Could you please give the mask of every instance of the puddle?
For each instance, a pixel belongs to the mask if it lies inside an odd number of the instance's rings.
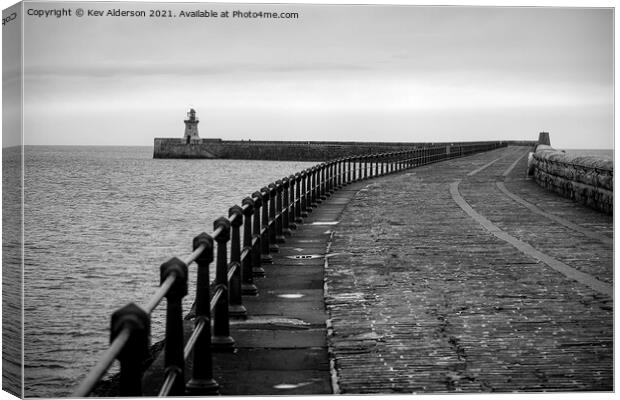
[[[296,255],[286,256],[287,258],[294,259],[311,259],[326,258],[333,257],[339,255],[349,255],[353,253],[344,252],[340,252],[338,253],[318,254],[300,255]]]
[[[287,256],[287,258],[294,259],[313,259],[322,258],[325,256],[323,255],[314,254],[312,255],[297,255]]]
[[[358,292],[354,292],[356,293],[344,293],[331,295],[332,298],[339,300],[354,300],[363,299],[364,293]]]
[[[311,225],[335,225],[339,223],[339,221],[315,221],[317,222],[312,222]]]
[[[276,389],[287,390],[288,390],[297,388],[309,385],[312,383],[310,382],[302,382],[300,383],[295,384],[283,383],[272,386]]]
[[[273,317],[249,317],[245,320],[231,320],[229,324],[240,325],[260,325],[262,324],[267,325],[290,326],[299,327],[306,326],[310,325],[310,323],[300,319],[295,318]]]
[[[281,294],[276,296],[278,297],[288,299],[296,299],[301,298],[306,296],[304,294],[296,293],[292,293],[290,294]]]

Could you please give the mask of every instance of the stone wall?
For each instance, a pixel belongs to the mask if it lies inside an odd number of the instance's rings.
[[[532,155],[531,171],[535,180],[539,185],[587,206],[609,214],[613,214],[613,161],[605,160],[594,157],[587,157],[573,156],[544,145],[539,145]]]
[[[310,141],[306,142],[294,141],[226,141],[219,139],[206,139],[192,140],[187,144],[183,139],[171,138],[156,138],[154,142],[154,158],[210,158],[233,159],[249,159],[294,161],[324,161],[347,156],[396,151],[421,147],[440,146],[448,152],[458,152],[458,146],[470,146],[481,142],[453,143],[424,143],[402,142],[328,142]],[[497,142],[501,147],[511,142]],[[531,145],[536,142],[521,142],[524,144]]]

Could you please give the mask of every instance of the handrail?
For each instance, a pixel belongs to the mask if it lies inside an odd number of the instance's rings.
[[[125,328],[121,332],[106,350],[100,360],[84,379],[81,383],[75,390],[72,395],[74,397],[84,397],[88,395],[103,376],[115,360],[120,352],[127,342],[130,336],[130,332],[129,328]]]
[[[152,312],[163,299],[168,292],[170,288],[173,284],[176,278],[176,274],[171,274],[158,288],[156,292],[149,301],[143,308],[147,314],[151,314]]]
[[[202,233],[194,238],[193,251],[182,259],[172,258],[160,266],[161,284],[143,308],[132,303],[116,311],[112,317],[112,340],[110,346],[72,395],[79,397],[87,396],[117,358],[121,361],[121,382],[119,393],[123,396],[141,395],[142,361],[146,358],[151,312],[167,297],[165,361],[165,376],[159,395],[181,396],[187,393],[198,395],[218,394],[218,385],[212,374],[212,351],[233,351],[235,343],[229,332],[229,318],[245,318],[247,311],[242,303],[242,295],[256,295],[259,291],[253,283],[253,277],[265,275],[260,264],[272,262],[271,251],[277,250],[277,243],[283,243],[297,225],[336,190],[353,182],[373,178],[440,161],[506,146],[507,142],[477,142],[415,146],[401,151],[364,154],[338,158],[318,164],[265,186],[251,196],[243,199],[242,205],[229,208],[229,216],[216,219],[211,235]],[[183,339],[182,299],[187,293],[187,266],[197,263],[197,271],[194,328],[184,346]],[[194,353],[192,376],[187,385],[184,378],[185,360]],[[209,266],[215,260],[216,271],[215,282],[209,282]],[[228,259],[227,244],[230,244],[230,263]],[[214,292],[211,297],[210,285]]]

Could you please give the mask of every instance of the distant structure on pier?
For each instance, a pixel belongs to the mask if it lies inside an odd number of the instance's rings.
[[[187,118],[188,119],[184,120],[185,126],[184,141],[188,144],[193,140],[198,140],[200,139],[197,126],[199,121],[196,117],[196,111],[191,107],[187,114]]]
[[[292,161],[325,161],[339,158],[364,155],[376,153],[385,153],[433,147],[433,151],[449,153],[459,152],[462,146],[470,146],[478,143],[470,142],[456,143],[394,142],[354,142],[332,141],[295,141],[223,140],[219,138],[200,138],[198,131],[198,120],[195,109],[190,108],[184,121],[185,125],[184,137],[172,137],[154,138],[153,158],[160,159],[234,159],[257,160]],[[536,141],[506,141],[500,142],[500,147],[506,144],[529,145],[536,145]],[[215,129],[209,129],[211,135]]]

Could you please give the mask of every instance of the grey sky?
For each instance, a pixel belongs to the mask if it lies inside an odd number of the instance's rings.
[[[198,110],[200,136],[239,139],[437,141],[515,139],[534,139],[541,130],[551,131],[552,144],[560,148],[611,148],[613,144],[613,14],[611,9],[439,7],[401,6],[255,5],[207,4],[158,4],[157,9],[184,10],[255,10],[299,13],[299,19],[279,20],[254,19],[66,17],[62,18],[25,17],[25,143],[30,144],[75,144],[152,145],[153,137],[182,137],[185,110],[191,105]],[[48,9],[59,7],[94,9],[151,9],[152,5],[141,3],[26,3],[25,8]]]

